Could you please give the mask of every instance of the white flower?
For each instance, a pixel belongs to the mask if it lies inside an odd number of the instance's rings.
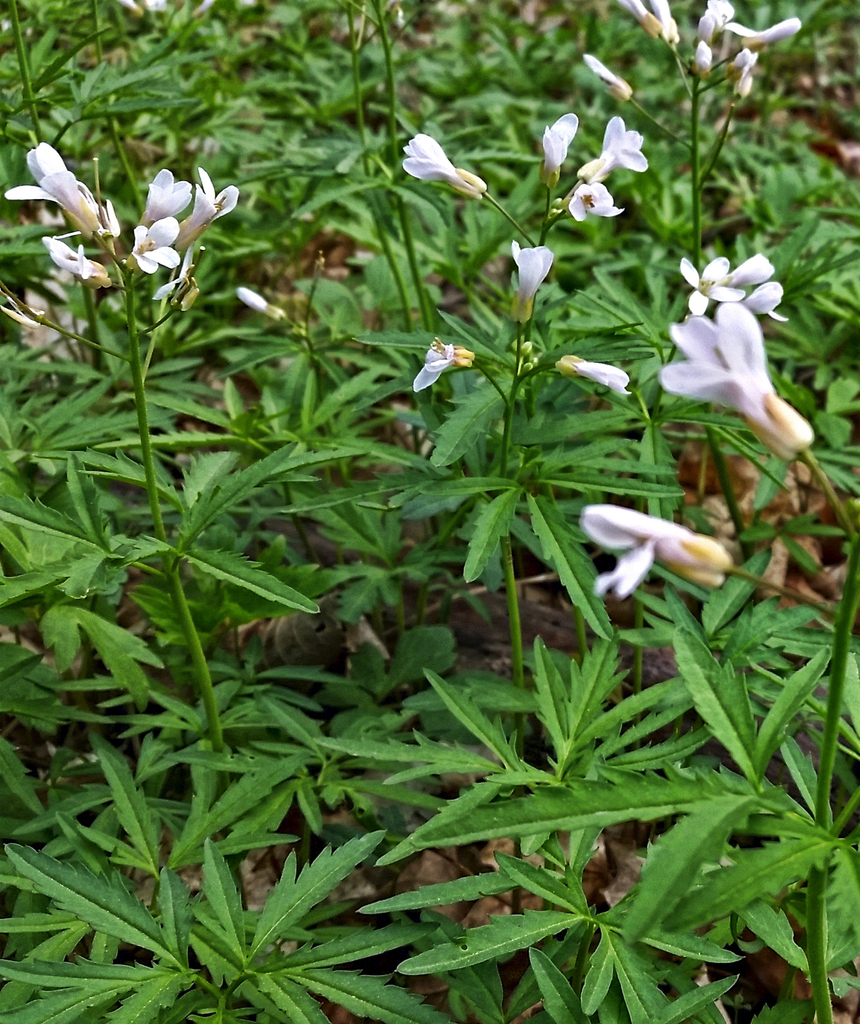
[[[167,0],[140,0],[142,7],[138,6],[135,0],[119,0],[119,3],[123,6],[137,14],[142,14],[144,10],[156,12],[166,11],[167,7]]]
[[[518,289],[514,300],[513,311],[513,318],[521,323],[528,321],[532,314],[534,299],[537,290],[548,274],[553,262],[554,256],[551,250],[545,246],[522,249],[517,242],[512,241],[512,255],[518,269]]]
[[[268,302],[263,296],[249,288],[243,286],[236,289],[236,296],[246,305],[253,310],[263,313],[274,319],[283,319],[286,315],[284,311]]]
[[[93,288],[104,288],[111,287],[112,283],[103,265],[86,257],[83,245],[79,245],[77,252],[59,238],[43,237],[42,242],[46,247],[51,258],[57,266],[79,278],[83,283]]]
[[[436,337],[426,353],[424,367],[420,370],[413,382],[413,391],[418,392],[430,386],[436,381],[443,371],[453,366],[471,366],[475,357],[473,352],[462,347],[449,344],[444,344]]]
[[[673,363],[663,368],[660,375],[662,385],[669,393],[718,403],[741,413],[749,426],[769,449],[781,459],[790,460],[809,447],[814,437],[810,424],[789,405],[776,395],[767,370],[762,331],[758,321],[752,312],[738,302],[718,306],[714,321],[698,316],[671,326],[670,331],[673,340],[686,357],[686,361]]]
[[[581,180],[589,184],[603,181],[617,167],[641,172],[647,169],[649,163],[640,150],[644,140],[640,133],[626,130],[623,119],[615,115],[608,123],[605,131],[602,150],[599,157],[580,168],[578,176]]]
[[[28,167],[37,183],[36,186],[23,185],[12,188],[5,193],[5,198],[15,200],[47,199],[58,203],[74,226],[86,238],[91,238],[95,233],[117,236],[119,229],[113,209],[109,202],[101,211],[91,191],[69,171],[59,153],[46,143],[41,143],[27,154]]]
[[[619,394],[628,394],[627,385],[630,379],[628,374],[622,370],[614,366],[597,362],[586,361],[574,355],[566,355],[556,362],[556,367],[563,376],[572,377],[577,376],[590,379],[609,388]]]
[[[735,91],[738,96],[743,98],[749,95],[752,87],[752,71],[757,59],[757,53],[753,53],[750,49],[746,48],[738,53],[734,59],[727,67],[727,77],[735,83]]]
[[[160,265],[172,269],[179,266],[181,258],[173,246],[176,242],[180,227],[176,219],[171,216],[157,221],[150,227],[143,225],[137,226],[134,231],[134,248],[128,259],[128,265],[149,274],[155,273]]]
[[[540,171],[540,179],[552,188],[558,181],[560,173],[560,168],[567,155],[569,147],[577,131],[579,122],[575,114],[569,113],[558,119],[551,127],[547,126],[543,136],[543,143],[544,157]]]
[[[158,173],[149,186],[147,202],[141,223],[148,225],[166,217],[174,217],[186,207],[191,199],[192,187],[190,182],[184,181],[175,181],[171,170],[163,169]]]
[[[708,0],[707,11],[699,21],[698,30],[698,39],[710,45],[715,39],[719,37],[734,16],[734,7],[726,0]]]
[[[741,304],[755,314],[765,314],[777,321],[784,322],[789,319],[773,311],[782,300],[784,290],[778,282],[769,282],[758,286]]]
[[[590,184],[582,183],[572,192],[568,204],[569,211],[575,220],[582,221],[589,215],[603,217],[613,217],[622,213],[624,209],[615,207],[613,198],[606,187],[599,183]]]
[[[661,34],[667,43],[672,47],[679,42],[679,35],[676,22],[672,17],[671,13],[667,0],[650,0],[650,4],[655,16],[661,27]]]
[[[403,168],[408,174],[421,180],[444,181],[457,191],[470,198],[480,198],[487,189],[486,183],[479,177],[461,169],[455,168],[438,142],[426,134],[418,134],[403,148],[408,158],[403,161]]]
[[[0,310],[10,318],[23,326],[30,328],[39,328],[43,325],[31,317],[41,317],[45,316],[45,311],[32,309],[19,302],[11,308],[6,306],[0,306]],[[10,296],[6,295],[5,297],[8,301],[13,302],[17,301]]]
[[[700,40],[697,46],[693,63],[693,69],[696,75],[700,77],[706,77],[710,72],[712,66],[713,58],[712,50],[706,41]]]
[[[622,78],[616,75],[595,57],[589,54],[584,54],[583,59],[587,66],[603,81],[608,85],[611,95],[620,101],[629,100],[633,94],[631,86]]]
[[[196,187],[195,200],[191,215],[179,224],[179,233],[175,241],[175,248],[180,251],[186,248],[200,236],[213,221],[234,210],[240,193],[236,186],[230,185],[216,195],[210,176],[203,168],[198,167],[200,182]]]
[[[768,45],[789,37],[797,33],[802,26],[801,20],[795,17],[783,21],[762,31],[753,30],[734,22],[729,23],[725,26],[726,30],[731,32],[745,39],[746,45],[750,50],[756,51],[762,49]]]
[[[640,25],[649,36],[656,38],[663,34],[663,26],[660,20],[651,13],[646,10],[641,0],[618,0],[621,6],[634,15],[638,21]]]
[[[688,259],[681,259],[680,270],[685,279],[695,290],[688,298],[689,311],[696,316],[702,316],[706,311],[710,300],[718,302],[741,302],[746,296],[743,287],[748,285],[761,283],[771,277],[774,271],[772,264],[760,253],[744,262],[733,272],[729,271],[730,265],[728,259],[720,257],[710,262],[705,268],[700,276]]]
[[[199,289],[193,275],[195,267],[194,261],[194,250],[190,247],[185,253],[179,273],[174,279],[159,287],[153,295],[153,300],[159,301],[170,296],[170,305],[186,311],[193,305],[199,294]]]
[[[733,564],[731,557],[718,541],[671,522],[613,505],[594,505],[583,508],[579,524],[590,539],[604,547],[627,552],[618,562],[614,571],[598,576],[594,590],[599,596],[611,590],[619,599],[629,596],[644,579],[656,557],[678,575],[704,585],[719,586],[724,582],[726,572]]]

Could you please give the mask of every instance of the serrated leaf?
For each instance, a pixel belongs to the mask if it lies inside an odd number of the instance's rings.
[[[6,854],[20,873],[34,884],[36,890],[54,899],[60,908],[76,915],[96,929],[137,946],[142,946],[171,963],[181,966],[174,953],[168,948],[161,930],[149,911],[125,887],[118,873],[113,873],[104,880],[88,871],[56,860],[39,851],[15,845],[7,845]]]
[[[313,947],[304,947],[289,954],[289,966],[291,970],[297,967],[311,966],[315,968],[354,964],[358,960],[377,955],[395,948],[408,946],[436,930],[432,924],[396,924],[377,929],[366,927],[336,938],[332,938]]]
[[[718,798],[705,803],[676,824],[650,847],[639,887],[625,923],[625,937],[629,943],[636,942],[647,933],[658,934],[659,926],[672,912],[705,862],[716,863],[721,859],[724,845],[732,830],[743,828],[747,816],[756,806],[755,796],[731,796]]]
[[[604,930],[601,934],[601,938],[596,950],[590,959],[589,967],[584,980],[581,995],[581,1003],[583,1011],[589,1016],[595,1013],[606,997],[615,972],[615,961],[608,931]]]
[[[493,553],[498,546],[500,538],[508,534],[511,521],[515,514],[521,491],[517,488],[508,490],[497,496],[482,508],[475,521],[473,534],[469,542],[468,553],[463,572],[465,582],[471,582],[480,577]]]
[[[538,866],[499,852],[495,857],[507,876],[517,885],[542,898],[546,903],[553,904],[575,913],[586,914],[587,910],[581,889],[572,889],[563,878],[545,867]]]
[[[808,970],[806,954],[794,941],[794,934],[788,918],[776,908],[772,908],[762,900],[756,899],[745,908],[741,915],[751,930],[790,965],[804,971]]]
[[[462,901],[473,901],[487,895],[496,895],[510,890],[514,885],[502,869],[473,876],[468,876],[447,882],[426,885],[417,890],[403,893],[374,902],[359,909],[359,913],[368,914],[438,907]]]
[[[554,1024],[589,1024],[583,1011],[579,997],[567,979],[545,954],[533,947],[529,952],[531,966],[536,978],[543,1002],[543,1007]]]
[[[721,667],[715,660],[712,653],[700,639],[687,630],[678,629],[675,636],[675,647],[679,673],[693,700],[696,709],[713,734],[726,748],[749,781],[755,784],[759,778],[755,763],[755,729],[747,692],[742,677],[730,666]]]
[[[278,939],[286,929],[298,922],[313,906],[320,902],[362,861],[377,847],[385,835],[380,831],[350,840],[336,850],[326,849],[312,862],[305,866],[297,879],[295,875],[295,854],[291,853],[284,865],[281,879],[270,895],[259,918],[249,953],[249,959],[259,954],[264,948]]]
[[[409,959],[399,965],[398,972],[409,975],[428,974],[468,966],[506,957],[519,950],[528,947],[552,934],[582,925],[581,915],[551,911],[527,911],[520,915],[492,917],[490,924],[467,931],[465,935],[452,942],[446,942]]]
[[[498,721],[491,723],[473,701],[469,699],[454,687],[445,682],[437,673],[429,670],[425,673],[427,679],[453,716],[483,744],[497,756],[504,765],[511,768],[521,767],[521,763],[513,748],[508,742]]]
[[[388,1024],[450,1024],[449,1018],[427,1004],[421,1002],[402,988],[385,983],[385,978],[359,974],[355,972],[339,972],[321,969],[305,969],[295,973],[298,979],[311,991],[342,1006],[355,1015]]]
[[[4,1024],[77,1024],[92,1020],[92,1012],[95,1008],[106,1009],[129,987],[127,983],[119,986],[104,982],[91,982],[83,989],[78,988],[56,992],[29,1003],[24,1006],[4,1013]]]
[[[710,1006],[734,985],[737,979],[734,975],[703,986],[697,986],[674,1000],[664,1014],[655,1018],[655,1024],[683,1024],[693,1018],[696,1014]]]
[[[92,541],[78,523],[69,517],[48,507],[41,503],[27,498],[17,498],[7,494],[0,494],[0,520],[13,523],[30,530],[82,544],[103,551],[103,546]]]
[[[322,1011],[318,1003],[307,993],[302,985],[281,973],[261,972],[254,975],[253,979],[243,984],[240,990],[244,997],[254,1002],[255,989],[272,1000],[275,1008],[286,1013],[291,1024],[329,1024],[329,1020]]]
[[[486,436],[491,422],[501,414],[503,403],[501,396],[488,382],[477,385],[464,399],[460,400],[454,412],[448,416],[434,436],[435,446],[431,459],[431,464],[437,467],[447,466],[455,461],[474,445],[478,437]]]
[[[594,593],[596,574],[593,564],[571,533],[565,521],[553,503],[539,495],[535,497],[529,494],[527,498],[533,527],[547,560],[554,566],[573,603],[577,606],[593,630],[602,638],[609,638],[612,634],[612,628],[602,599]]]
[[[159,870],[159,831],[158,824],[142,791],[136,786],[129,767],[119,753],[97,733],[93,733],[90,738],[94,753],[98,756],[100,766],[110,787],[115,811],[134,848],[138,851],[151,874],[155,877]]]
[[[204,877],[203,890],[207,900],[215,916],[240,957],[244,956],[245,940],[241,901],[236,884],[222,855],[209,838],[204,842]]]
[[[190,986],[193,982],[193,976],[176,973],[145,981],[140,985],[132,996],[123,1001],[121,1008],[110,1013],[106,1019],[109,1024],[148,1024],[156,1018],[164,1007],[174,1002],[182,988]]]
[[[803,668],[791,674],[785,681],[782,690],[767,713],[760,727],[756,741],[756,757],[758,770],[763,774],[774,752],[784,740],[785,728],[794,717],[814,690],[830,659],[830,652],[828,648],[822,648]]]
[[[234,552],[193,549],[185,554],[188,562],[207,574],[249,591],[268,600],[279,603],[289,608],[311,613],[320,611],[316,603],[264,570],[258,568],[257,564]]]
[[[176,952],[181,963],[187,967],[187,953],[192,922],[191,896],[186,884],[172,871],[166,867],[160,872],[159,904],[161,916],[161,924],[167,944]]]

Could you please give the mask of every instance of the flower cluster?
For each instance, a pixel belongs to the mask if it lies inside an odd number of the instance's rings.
[[[147,201],[141,223],[134,228],[134,244],[124,261],[118,253],[116,241],[122,232],[111,202],[95,198],[87,186],[76,179],[56,150],[46,143],[41,143],[27,154],[27,164],[37,184],[17,186],[5,192],[6,199],[19,200],[45,199],[58,204],[75,230],[83,239],[95,241],[106,256],[122,267],[152,275],[161,267],[174,270],[182,265],[178,277],[155,292],[157,299],[172,295],[171,301],[186,310],[197,295],[193,277],[193,244],[213,221],[230,212],[238,201],[238,189],[231,185],[217,194],[209,176],[202,168],[197,169],[201,183],[193,187],[188,181],[175,181],[171,171],[161,170],[149,186]],[[82,243],[75,251],[60,238],[44,237],[43,241],[53,262],[91,288],[108,288],[112,283],[105,264],[87,257]],[[191,214],[181,221],[176,218],[193,199]]]
[[[743,40],[744,46],[726,66],[726,76],[734,85],[734,91],[740,98],[749,95],[753,82],[752,75],[759,51],[770,45],[796,34],[802,26],[798,18],[790,18],[763,30],[748,28],[734,21],[734,8],[728,0],[708,0],[706,11],[698,23],[696,50],[689,66],[693,74],[703,78],[710,74],[713,66],[713,48],[725,33],[731,33]],[[653,38],[662,38],[675,51],[680,40],[677,24],[672,17],[667,0],[650,0],[651,11],[647,10],[641,0],[619,0],[620,5],[634,15],[642,28]],[[610,91],[617,99],[626,100],[631,98],[633,91],[628,83],[616,75],[590,54],[585,54],[584,59],[588,67],[609,86]]]
[[[680,270],[687,283],[694,289],[688,299],[689,310],[695,316],[702,316],[707,310],[711,300],[718,303],[739,302],[752,312],[759,314],[766,314],[775,320],[782,321],[788,319],[773,311],[782,300],[783,290],[781,284],[769,280],[774,272],[774,266],[761,254],[756,254],[731,272],[728,258],[722,257],[712,260],[700,274],[687,259],[681,259]],[[760,286],[748,294],[744,289],[753,285]]]

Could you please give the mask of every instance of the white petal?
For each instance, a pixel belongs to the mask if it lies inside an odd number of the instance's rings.
[[[734,271],[729,276],[729,283],[735,287],[743,287],[754,284],[759,284],[769,279],[774,274],[774,268],[771,262],[761,254],[757,254],[744,262]]]
[[[519,253],[514,256],[519,272],[519,282],[517,295],[521,303],[525,303],[532,299],[551,268],[554,256],[551,250],[545,246],[521,249]]]
[[[56,201],[55,197],[50,193],[38,186],[30,185],[23,185],[14,187],[6,191],[4,195],[6,199],[15,200],[25,200],[44,199]]]
[[[52,174],[67,172],[66,165],[57,151],[48,144],[43,142],[27,153],[27,165],[37,182],[47,175]]]
[[[760,324],[752,313],[740,304],[731,303],[719,306],[715,315],[715,319],[720,335],[720,348],[727,362],[729,369],[746,376],[760,390],[773,390],[767,370],[762,330]]]
[[[670,337],[687,358],[693,361],[713,364],[726,368],[718,353],[719,333],[714,322],[702,316],[695,316],[679,324],[670,325]]]
[[[714,282],[721,281],[727,276],[730,268],[730,263],[728,259],[724,257],[718,257],[711,261],[704,269],[701,276],[702,281]]]
[[[723,286],[724,285],[714,285],[707,291],[710,298],[717,302],[738,302],[745,298],[745,293],[742,289]]]
[[[266,312],[269,304],[265,298],[254,291],[246,287],[238,287],[236,293],[238,298],[246,305],[255,311]]]
[[[694,288],[697,288],[700,282],[699,274],[688,259],[682,258],[680,265],[680,272],[689,285]]]
[[[693,291],[688,298],[688,306],[690,311],[695,317],[699,317],[703,316],[707,309],[709,304],[709,297],[703,293],[698,291]]]
[[[175,217],[165,217],[155,222],[149,229],[148,235],[150,240],[157,246],[170,246],[177,238],[179,231],[179,224]]]
[[[574,364],[573,368],[578,375],[585,377],[603,385],[620,394],[628,394],[627,385],[630,379],[628,374],[622,370],[612,365],[583,360]]]
[[[745,380],[731,371],[712,364],[685,361],[666,365],[660,372],[660,380],[664,389],[671,394],[711,402],[748,413],[749,409],[758,409],[760,402],[756,404],[745,400]]]
[[[630,595],[644,579],[653,564],[654,558],[654,543],[645,543],[635,548],[619,559],[615,569],[611,572],[600,575],[595,582],[595,591],[596,595],[602,595],[611,590],[617,598],[622,599]]]
[[[783,286],[777,282],[767,282],[756,289],[744,300],[743,305],[752,312],[756,314],[766,314],[771,315],[776,306],[783,300]]]

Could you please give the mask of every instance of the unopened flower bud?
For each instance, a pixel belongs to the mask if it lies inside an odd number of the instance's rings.
[[[713,58],[712,50],[706,42],[703,40],[698,43],[693,63],[693,70],[696,75],[700,77],[705,77],[710,74]]]
[[[284,311],[268,302],[263,296],[249,288],[243,286],[238,288],[236,292],[237,296],[245,305],[254,310],[262,313],[276,320],[284,318],[286,314]]]
[[[452,181],[450,185],[467,197],[480,199],[487,190],[488,187],[485,181],[476,175],[460,168],[455,168],[456,175],[462,180],[462,185]]]
[[[454,346],[453,355],[453,365],[460,367],[470,367],[475,359],[475,353],[461,346]]]

